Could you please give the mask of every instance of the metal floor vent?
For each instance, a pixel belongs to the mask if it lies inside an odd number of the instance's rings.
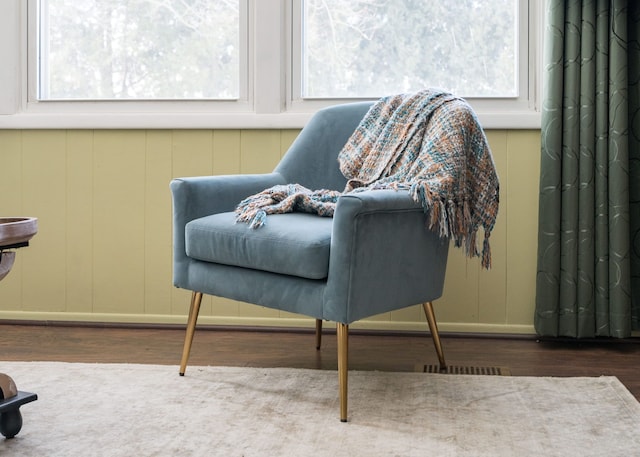
[[[441,371],[439,365],[422,365],[418,371],[426,373],[452,374],[463,375],[467,374],[476,375],[487,375],[510,376],[510,372],[508,368],[502,367],[487,367],[447,366],[445,370]]]

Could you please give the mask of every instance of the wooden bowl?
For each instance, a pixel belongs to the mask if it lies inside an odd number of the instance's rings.
[[[37,222],[37,218],[31,217],[0,217],[0,248],[29,241],[37,232],[38,228]]]

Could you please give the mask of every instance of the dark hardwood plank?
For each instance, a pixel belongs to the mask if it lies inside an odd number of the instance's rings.
[[[488,337],[449,335],[441,336],[448,365],[483,367],[507,367],[513,376],[617,376],[640,401],[640,340],[590,342],[576,341],[539,341],[533,338]],[[176,365],[177,376],[185,330],[177,328],[132,328],[13,324],[0,326],[0,361],[58,361],[100,363],[139,363]],[[313,333],[305,331],[262,331],[215,328],[205,328],[196,330],[189,365],[211,365],[337,369],[337,355],[335,331],[328,330],[324,335],[321,351],[316,351]],[[432,341],[428,334],[393,335],[352,331],[350,337],[349,366],[353,370],[415,371],[417,366],[438,363]]]

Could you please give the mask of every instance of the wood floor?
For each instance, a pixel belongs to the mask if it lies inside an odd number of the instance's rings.
[[[640,339],[595,342],[557,341],[538,341],[534,338],[476,337],[453,335],[441,335],[444,351],[449,365],[465,367],[505,367],[514,376],[617,376],[640,401]],[[176,328],[128,328],[43,325],[0,324],[0,373],[3,361],[50,361],[165,364],[176,365],[176,377],[183,344],[184,330]],[[337,370],[337,362],[335,329],[328,328],[324,335],[321,351],[316,351],[313,333],[303,331],[255,331],[244,329],[201,328],[196,331],[189,365],[210,365],[309,368]],[[389,335],[351,331],[349,350],[349,367],[353,370],[410,371],[426,364],[438,364],[432,341],[428,334]]]

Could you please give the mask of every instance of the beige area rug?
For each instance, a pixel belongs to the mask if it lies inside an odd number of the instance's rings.
[[[640,405],[616,378],[546,378],[415,373],[350,372],[350,423],[339,422],[336,371],[210,367],[189,367],[186,377],[179,377],[175,366],[25,362],[0,362],[0,371],[12,376],[20,390],[38,393],[39,400],[22,406],[23,428],[11,441],[0,436],[0,456],[333,456],[510,456],[581,456],[627,457],[640,455]]]

